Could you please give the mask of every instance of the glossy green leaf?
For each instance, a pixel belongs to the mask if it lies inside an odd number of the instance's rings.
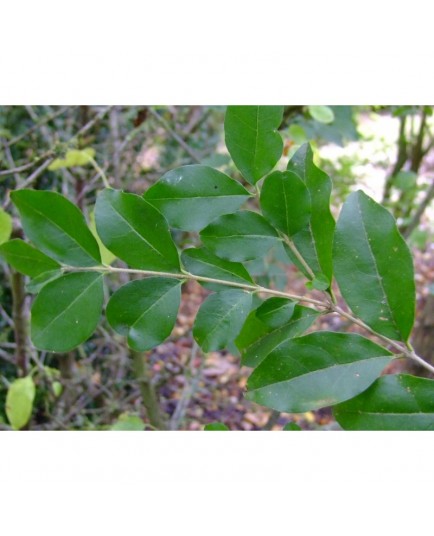
[[[286,423],[282,430],[285,431],[301,431],[301,429],[299,425],[293,422]]]
[[[334,121],[334,114],[332,109],[329,106],[311,105],[307,107],[312,118],[321,123],[325,123],[326,124],[330,123]]]
[[[35,396],[35,386],[31,376],[25,376],[27,377],[15,379],[9,387],[6,398],[6,415],[12,427],[16,430],[23,428],[28,422],[32,414],[33,404]]]
[[[71,149],[66,152],[65,158],[57,158],[49,165],[48,169],[52,171],[64,168],[68,168],[78,166],[83,166],[93,162],[92,161],[95,156],[95,150],[92,148],[86,148],[81,150],[75,149]]]
[[[275,328],[262,322],[257,316],[257,310],[251,312],[235,342],[242,355],[242,364],[251,367],[255,367],[281,344],[290,339],[299,336],[309,328],[321,313],[312,309],[298,305],[295,305],[293,313],[286,322]],[[289,312],[289,305],[287,311]]]
[[[163,213],[172,227],[188,231],[199,231],[219,216],[236,211],[251,195],[245,188],[225,174],[210,167],[201,165],[188,165],[169,171],[154,185],[144,194],[145,199]]]
[[[103,300],[103,283],[101,274],[92,272],[78,272],[68,274],[58,278],[43,287],[33,303],[31,314],[31,339],[37,349],[60,353],[69,351],[87,340],[95,330],[101,315]]]
[[[133,268],[139,269],[172,272],[178,272],[180,268],[178,252],[171,236],[166,220],[157,210],[140,196],[107,188],[98,195],[95,208],[95,217],[98,234],[106,247]]]
[[[224,424],[220,422],[215,422],[207,424],[204,427],[204,431],[230,431],[230,429]]]
[[[204,352],[214,351],[224,349],[238,334],[250,310],[252,301],[252,297],[251,293],[239,290],[226,290],[208,296],[201,306],[195,320],[193,331],[193,335],[195,339]]]
[[[288,164],[288,170],[298,174],[305,184],[309,192],[311,207],[311,215],[308,224],[291,238],[304,259],[316,276],[322,274],[331,282],[333,272],[332,263],[332,250],[335,222],[330,211],[330,198],[332,186],[330,178],[313,163],[313,154],[309,144],[305,144],[296,152]],[[310,278],[301,264],[291,253],[289,249],[285,248],[290,258],[306,276]]]
[[[225,142],[229,152],[235,164],[247,181],[254,184],[272,170],[282,155],[283,147],[283,141],[277,130],[283,119],[283,106],[228,106],[225,117]]]
[[[139,416],[132,414],[128,413],[124,413],[119,416],[117,421],[111,426],[110,430],[115,431],[143,431],[145,428],[145,424]]]
[[[379,378],[365,391],[354,398],[336,406],[334,410],[335,417],[339,424],[346,430],[373,430],[388,431],[399,430],[403,431],[434,430],[434,380],[406,375],[387,375]]]
[[[12,220],[9,214],[0,207],[0,245],[7,241],[10,237],[12,232]]]
[[[248,392],[246,396],[249,400],[282,412],[296,413],[309,411],[336,404],[352,398],[371,385],[391,359],[392,354],[387,350],[358,335],[329,332],[317,332],[305,336],[291,339],[282,344],[265,358],[253,372],[248,381]]]
[[[388,211],[360,190],[351,194],[344,203],[337,225],[334,246],[334,264],[335,276],[343,297],[356,315],[377,332],[393,339],[407,340],[413,326],[415,310],[415,289],[413,267],[411,254],[404,240],[399,233],[394,219]]]
[[[231,262],[218,257],[205,248],[190,248],[183,251],[181,256],[182,262],[186,269],[191,273],[195,275],[238,283],[245,284],[254,284],[253,280],[248,272],[241,263]],[[218,291],[223,290],[221,283],[206,283],[205,287]]]
[[[11,198],[20,213],[22,226],[28,238],[41,250],[47,255],[61,263],[73,266],[95,266],[101,262],[98,244],[87,226],[82,213],[74,204],[56,192],[29,190],[22,189],[11,193]]]
[[[29,244],[20,239],[14,239],[5,243],[0,246],[0,256],[18,272],[31,277],[35,277],[45,272],[55,270],[61,266],[55,261]]]
[[[276,171],[265,178],[261,192],[260,201],[262,212],[267,220],[286,235],[291,237],[309,224],[311,216],[311,204],[309,192],[303,180],[295,173],[288,171],[282,172]]]
[[[125,285],[115,292],[108,303],[106,313],[108,321],[115,331],[127,337],[128,345],[136,351],[144,351],[152,348],[160,344],[170,335],[176,321],[181,298],[181,281],[171,278],[153,277],[145,279],[133,281]]]
[[[278,234],[274,228],[258,213],[247,211],[242,211],[231,214],[222,216],[203,229],[200,234],[201,239],[207,248],[217,255],[231,261],[242,262],[262,257],[268,252],[278,239]]]

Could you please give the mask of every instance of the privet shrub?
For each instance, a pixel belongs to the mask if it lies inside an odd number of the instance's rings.
[[[246,393],[247,399],[282,412],[298,413],[333,405],[336,420],[347,430],[425,430],[434,428],[434,381],[407,375],[380,375],[393,358],[411,357],[433,372],[433,368],[414,353],[409,341],[415,315],[415,290],[412,257],[390,213],[360,190],[347,197],[336,224],[329,207],[332,185],[329,177],[314,164],[311,146],[303,145],[290,160],[286,171],[272,171],[282,154],[283,142],[277,130],[282,120],[282,106],[228,106],[225,121],[225,142],[235,165],[251,187],[245,187],[222,172],[204,165],[188,165],[169,171],[142,196],[106,188],[98,194],[95,211],[96,230],[106,249],[129,266],[123,269],[102,263],[99,246],[78,207],[54,191],[17,190],[10,195],[19,212],[27,241],[15,239],[1,245],[1,254],[14,269],[31,277],[29,289],[37,294],[31,310],[31,337],[36,349],[65,353],[86,341],[96,329],[104,304],[104,279],[114,273],[127,272],[143,277],[118,288],[106,305],[107,320],[116,332],[126,337],[130,349],[146,351],[163,342],[170,334],[177,318],[183,282],[193,279],[212,290],[197,314],[192,334],[204,352],[220,350],[235,342],[241,354],[241,364],[253,368]],[[260,286],[243,263],[262,257],[279,243],[307,280],[306,287],[322,292],[321,300]],[[358,334],[321,331],[304,334],[320,315],[337,314],[364,328],[382,342],[382,346]],[[170,229],[198,232],[202,245],[178,251]],[[344,310],[338,305],[331,287],[334,278],[348,307]],[[260,212],[245,209],[246,203],[256,196]]]

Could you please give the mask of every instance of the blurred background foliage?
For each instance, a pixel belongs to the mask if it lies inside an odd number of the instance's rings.
[[[178,324],[168,342],[145,355],[145,367],[137,376],[137,359],[104,320],[93,338],[77,350],[64,355],[38,352],[29,344],[27,329],[31,297],[25,288],[26,278],[14,273],[3,263],[0,267],[0,429],[11,429],[11,420],[6,411],[6,396],[14,380],[30,374],[36,387],[29,412],[27,429],[93,429],[140,430],[161,427],[175,429],[202,429],[207,422],[223,421],[232,429],[281,429],[292,416],[277,416],[244,400],[243,391],[248,370],[239,369],[236,349],[203,357],[191,339],[191,327],[195,311],[204,295],[203,289],[193,283],[186,286]],[[225,106],[0,106],[0,241],[22,236],[19,221],[9,199],[10,190],[26,187],[55,190],[65,195],[80,207],[91,225],[96,192],[107,182],[113,187],[141,194],[167,171],[178,166],[200,162],[217,168],[243,182],[225,148],[223,130]],[[297,106],[286,106],[280,131],[284,140],[284,157],[278,165],[282,170],[298,146],[308,141],[314,149],[317,164],[329,174],[334,184],[332,204],[335,215],[347,194],[360,187],[394,213],[403,234],[414,250],[418,285],[419,310],[414,342],[426,358],[432,359],[434,312],[432,299],[434,264],[433,260],[434,136],[433,106]],[[262,284],[282,288],[305,284],[288,266],[287,257],[277,248],[264,259],[246,264]],[[327,411],[295,417],[303,429],[334,428]],[[175,237],[179,245],[198,244],[195,234],[176,232]],[[127,281],[125,274],[109,282],[110,290]],[[105,251],[106,261],[111,263],[110,253]],[[17,326],[26,328],[21,335]]]

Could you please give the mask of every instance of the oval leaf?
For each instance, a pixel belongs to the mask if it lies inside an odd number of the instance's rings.
[[[414,431],[419,430],[434,430],[434,380],[404,375],[387,375],[379,378],[365,391],[356,397],[336,406],[334,410],[335,417],[339,424],[346,430]]]
[[[154,277],[148,279],[132,281],[115,292],[108,303],[106,312],[108,321],[115,331],[127,337],[129,347],[137,351],[144,351],[152,348],[163,342],[170,334],[175,324],[181,298],[181,286],[182,282],[174,279]]]
[[[225,142],[233,161],[244,177],[249,183],[254,184],[272,170],[282,155],[283,147],[282,138],[277,130],[283,119],[283,106],[228,106],[226,111],[224,127],[225,131]]]
[[[267,300],[256,309],[256,317],[260,320],[268,327],[272,329],[275,329],[285,324],[292,318],[296,304],[297,303],[286,298],[272,297]]]
[[[330,123],[334,121],[334,114],[332,109],[329,106],[311,105],[307,107],[312,118],[321,123],[325,123],[326,124]]]
[[[336,404],[353,397],[366,389],[379,375],[393,355],[385,349],[358,335],[327,332],[319,332],[289,340],[282,344],[262,361],[249,378],[247,399],[279,411],[291,413],[305,412]]]
[[[296,152],[288,164],[288,169],[298,175],[304,182],[309,192],[311,207],[311,216],[307,225],[291,238],[304,259],[316,276],[324,276],[331,282],[333,272],[332,261],[332,250],[335,222],[330,211],[330,198],[332,187],[331,179],[313,163],[313,154],[309,144],[305,144]],[[285,248],[289,256],[296,266],[310,279],[304,268],[287,247]]]
[[[27,190],[23,189],[11,193],[11,199],[19,210],[24,231],[31,241],[46,254],[61,263],[73,266],[94,266],[99,264],[101,260],[98,245],[95,239],[86,224],[83,215],[77,207],[67,199],[56,192],[46,191]]]
[[[210,295],[202,304],[197,315],[193,329],[193,335],[195,339],[204,352],[214,351],[224,349],[238,334],[250,310],[252,299],[252,294],[239,290],[227,290]]]
[[[262,257],[268,252],[278,239],[278,234],[274,228],[258,213],[247,211],[241,211],[236,213],[222,216],[203,229],[200,234],[201,239],[207,248],[217,255],[231,261],[242,262]]]
[[[254,283],[250,275],[242,264],[232,262],[219,258],[205,248],[190,248],[183,251],[181,257],[183,263],[187,270],[194,275],[244,284],[252,284]],[[222,284],[218,283],[213,284],[212,282],[205,283],[200,282],[209,288],[218,291],[222,290]]]
[[[344,204],[337,225],[333,250],[335,276],[344,299],[356,315],[377,332],[393,339],[407,341],[413,325],[415,310],[415,289],[413,267],[411,254],[404,240],[399,233],[395,221],[389,212],[361,191],[351,193]]]
[[[119,416],[117,421],[111,426],[110,430],[115,431],[143,431],[145,428],[145,424],[139,416],[132,414],[128,413],[124,413]]]
[[[35,277],[45,272],[55,270],[61,266],[55,261],[29,244],[20,239],[13,239],[0,246],[0,256],[2,257],[18,272],[31,277]]]
[[[25,376],[27,377],[15,379],[9,387],[6,398],[6,414],[10,423],[15,430],[18,430],[24,427],[28,422],[31,416],[33,407],[33,403],[35,396],[35,386],[31,376]]]
[[[103,300],[103,283],[101,274],[92,272],[79,272],[65,275],[45,285],[33,303],[31,314],[31,336],[33,344],[39,349],[54,352],[66,352],[74,348],[87,340],[95,330],[101,315]]]
[[[248,318],[235,342],[241,353],[243,366],[255,367],[269,355],[274,350],[281,344],[288,340],[299,336],[307,330],[319,316],[319,312],[307,307],[296,305],[293,313],[286,323],[274,328],[262,322],[257,315],[258,310],[252,311]]]
[[[173,272],[178,272],[180,268],[178,252],[171,236],[166,220],[157,210],[140,196],[111,189],[105,189],[98,196],[95,208],[96,225],[98,234],[106,247],[133,268],[140,269]]]
[[[76,149],[72,149],[67,151],[64,158],[57,158],[49,165],[48,170],[53,171],[64,168],[68,168],[78,166],[83,166],[92,163],[93,159],[95,156],[95,150],[89,147],[80,150]]]
[[[284,172],[276,171],[266,177],[261,192],[260,201],[262,212],[267,220],[271,222],[274,226],[289,237],[291,237],[309,224],[311,213],[311,205],[309,192],[305,184],[297,174],[288,171]]]
[[[190,165],[175,169],[167,173],[144,194],[145,199],[163,213],[172,227],[188,231],[199,231],[219,216],[233,212],[239,208],[251,195],[245,188],[225,174],[210,167],[201,165]]]
[[[7,241],[10,237],[12,232],[12,220],[9,214],[6,212],[1,208],[0,209],[0,244],[2,244]]]

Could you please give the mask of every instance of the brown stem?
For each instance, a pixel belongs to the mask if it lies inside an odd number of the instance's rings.
[[[395,177],[403,167],[407,159],[407,141],[405,133],[406,123],[406,116],[400,117],[400,124],[398,142],[398,152],[397,159],[393,168],[390,174],[386,179],[383,195],[383,203],[387,203],[390,199],[391,191],[393,183]]]
[[[24,276],[18,273],[13,271],[11,275],[12,307],[12,316],[14,324],[14,332],[16,348],[15,351],[15,355],[16,363],[20,376],[25,376],[28,374],[29,360],[26,348],[27,347],[28,331],[27,320],[25,308],[25,302],[26,296],[24,282]]]
[[[422,216],[429,205],[434,198],[434,179],[432,183],[427,191],[424,198],[413,215],[410,221],[406,226],[401,229],[401,232],[405,238],[408,238],[416,227],[418,226]]]
[[[161,412],[157,394],[153,385],[152,385],[146,361],[146,354],[142,352],[131,351],[131,355],[133,359],[133,369],[135,377],[139,384],[142,400],[147,412],[150,423],[153,427],[159,430],[167,430],[168,428],[166,421]]]

